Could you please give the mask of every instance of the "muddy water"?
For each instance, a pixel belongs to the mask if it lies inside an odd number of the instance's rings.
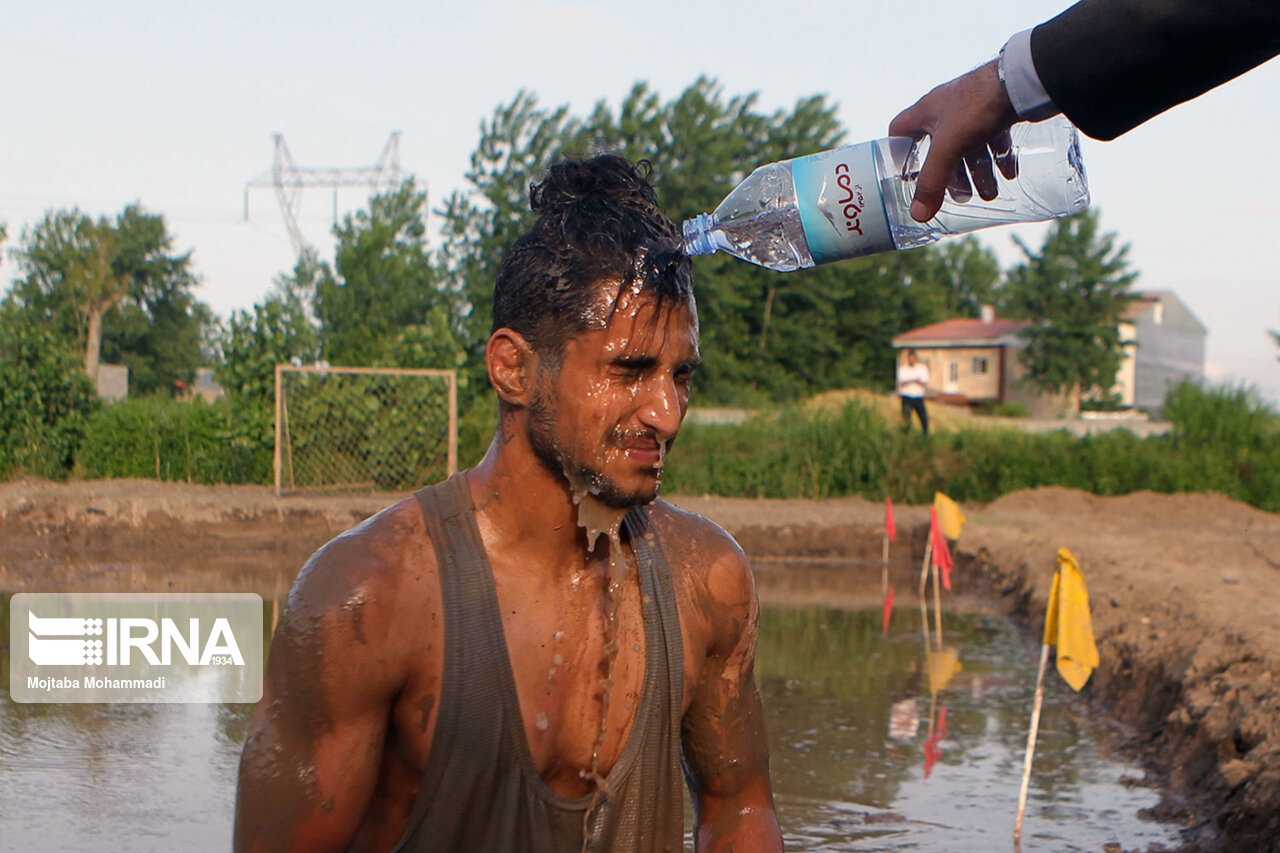
[[[1039,650],[1028,647],[1003,616],[983,613],[944,614],[944,652],[926,657],[915,602],[894,610],[889,635],[883,635],[880,609],[852,611],[812,606],[763,611],[757,675],[769,714],[773,786],[789,849],[819,851],[944,851],[956,853],[1010,850]],[[1022,851],[1099,851],[1114,843],[1127,850],[1178,846],[1178,827],[1144,820],[1139,813],[1158,804],[1157,792],[1137,785],[1142,771],[1106,755],[1100,746],[1098,724],[1055,674],[1047,685],[1023,835]]]
[[[768,711],[776,801],[790,850],[822,851],[987,851],[1012,849],[1010,838],[1036,660],[1003,617],[983,613],[945,614],[943,655],[926,658],[913,604],[896,610],[889,636],[881,635],[881,611],[799,606],[763,608],[757,673]],[[0,613],[0,763],[0,850],[49,851],[229,850],[237,763],[252,707],[237,705],[18,705],[8,700],[7,595]],[[1129,850],[1177,843],[1176,828],[1143,820],[1138,813],[1156,804],[1156,792],[1124,782],[1141,773],[1104,755],[1084,710],[1055,679],[1048,687],[1022,850],[1097,851],[1114,842]]]

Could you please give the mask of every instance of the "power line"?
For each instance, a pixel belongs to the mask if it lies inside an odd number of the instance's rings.
[[[402,178],[399,156],[400,131],[393,131],[390,136],[377,162],[371,166],[348,168],[322,167],[298,167],[294,161],[282,134],[274,134],[274,155],[271,169],[245,184],[244,221],[249,221],[249,189],[274,188],[295,253],[300,253],[308,244],[298,225],[303,187],[327,187],[333,189],[333,219],[337,221],[337,190],[341,187],[367,186],[374,194],[400,186]]]

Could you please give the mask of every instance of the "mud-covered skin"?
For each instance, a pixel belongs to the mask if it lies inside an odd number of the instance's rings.
[[[661,533],[676,592],[683,643],[685,678],[683,697],[682,736],[685,772],[694,805],[696,850],[701,851],[781,851],[782,839],[776,816],[768,770],[768,751],[763,708],[753,671],[758,630],[759,609],[753,578],[745,556],[735,541],[716,524],[659,500],[652,506],[652,521]]]
[[[268,851],[344,849],[348,841],[357,849],[389,849],[398,839],[421,774],[437,709],[443,645],[443,623],[434,558],[416,502],[401,502],[329,542],[307,563],[294,586],[273,641],[262,695],[242,754],[236,812],[235,849]]]
[[[236,848],[243,850],[389,849],[402,834],[432,745],[442,667],[443,628],[434,555],[416,503],[409,500],[390,508],[325,546],[307,565],[292,592],[273,644],[264,693],[245,745],[237,807]],[[767,771],[768,758],[760,699],[751,673],[758,611],[750,573],[738,545],[717,526],[659,500],[651,506],[651,517],[671,564],[684,646],[683,734],[688,775],[699,823],[699,849],[767,850],[778,832]],[[602,698],[599,683],[607,655],[605,588],[609,563],[603,537],[594,553],[578,567],[567,567],[562,580],[532,583],[520,560],[493,559],[493,569],[527,740],[539,773],[554,791],[569,798],[586,794]],[[645,639],[635,572],[627,572],[618,606],[618,651],[613,670],[614,694],[598,764],[606,777],[630,734],[644,673]],[[363,596],[359,618],[348,602]],[[360,620],[366,642],[359,642],[355,620]]]
[[[689,380],[698,360],[696,315],[691,302],[660,305],[638,293],[619,295],[616,285],[601,287],[611,311],[608,323],[570,337],[554,370],[546,368],[518,333],[500,329],[491,338],[487,354],[491,382],[504,402],[499,431],[483,461],[465,474],[494,581],[526,737],[536,769],[552,790],[568,798],[590,794],[616,763],[632,729],[644,678],[646,642],[634,550],[613,533],[588,543],[588,529],[602,526],[579,513],[585,490],[611,506],[651,503],[652,526],[663,543],[674,582],[684,652],[683,723],[686,774],[696,803],[698,850],[781,851],[769,780],[763,715],[752,674],[758,606],[744,554],[727,534],[707,520],[655,500],[665,455],[687,411]],[[442,677],[443,632],[440,586],[432,544],[415,500],[392,507],[325,546],[307,565],[294,587],[268,663],[265,691],[245,746],[237,804],[237,850],[383,850],[394,846],[404,829],[431,751]]]

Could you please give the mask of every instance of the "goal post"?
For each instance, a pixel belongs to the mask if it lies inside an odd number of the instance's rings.
[[[276,495],[304,491],[405,491],[453,475],[457,470],[457,375],[451,370],[277,365],[275,372],[275,442],[274,465]]]

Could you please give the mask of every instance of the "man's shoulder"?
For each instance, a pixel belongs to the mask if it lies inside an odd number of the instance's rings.
[[[361,606],[394,609],[399,596],[406,594],[424,574],[435,574],[435,557],[428,530],[415,498],[411,496],[387,507],[336,536],[317,550],[304,565],[290,595],[291,602],[297,597],[305,597],[312,609],[324,611],[335,607],[350,607],[350,601],[361,601]]]
[[[696,600],[708,595],[699,605],[712,608],[754,606],[755,588],[749,561],[739,543],[717,523],[697,513],[682,509],[660,498],[651,505],[650,517],[659,533],[673,578]]]
[[[754,624],[758,606],[754,579],[748,559],[736,540],[716,522],[658,499],[652,506],[650,515],[659,531],[675,587],[686,642],[705,649],[707,654],[719,651],[727,654],[741,642],[743,630]]]
[[[714,561],[724,560],[746,566],[745,554],[733,536],[717,523],[702,515],[679,507],[664,499],[658,498],[650,504],[649,513],[651,520],[664,540],[668,540],[681,551],[695,550]]]

